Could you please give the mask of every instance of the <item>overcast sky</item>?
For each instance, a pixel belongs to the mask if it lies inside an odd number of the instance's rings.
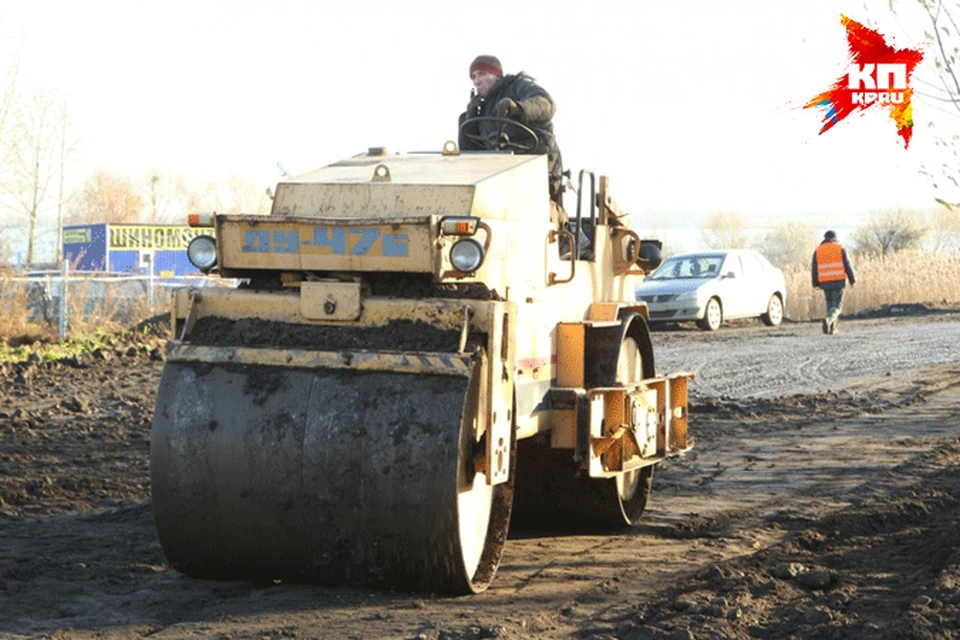
[[[797,108],[844,73],[846,46],[840,13],[876,27],[901,47],[920,46],[923,29],[908,16],[890,14],[887,0],[749,0],[628,3],[503,2],[396,1],[332,2],[276,0],[270,2],[31,1],[0,4],[1,52],[21,51],[22,88],[52,89],[65,94],[81,144],[80,171],[100,166],[138,176],[150,168],[180,172],[195,181],[245,174],[270,187],[278,178],[277,161],[296,174],[380,144],[394,151],[437,150],[456,135],[456,119],[469,97],[468,63],[478,52],[498,55],[508,73],[523,70],[534,76],[557,100],[555,126],[566,167],[611,176],[613,192],[622,208],[658,226],[719,211],[739,212],[758,220],[792,215],[838,219],[891,207],[929,207],[932,188],[917,172],[924,158],[932,158],[933,136],[922,124],[934,114],[915,104],[916,127],[910,149],[905,151],[885,111],[850,119],[819,137],[821,113]]]

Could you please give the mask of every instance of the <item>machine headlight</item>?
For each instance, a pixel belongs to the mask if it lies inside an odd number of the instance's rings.
[[[451,263],[455,269],[463,273],[471,273],[477,270],[482,264],[484,257],[484,253],[483,248],[479,242],[471,238],[465,238],[456,242],[452,247],[450,251],[450,259]]]
[[[190,241],[187,250],[188,259],[196,268],[203,272],[207,272],[215,266],[217,261],[216,241],[210,236],[202,235],[196,237]]]

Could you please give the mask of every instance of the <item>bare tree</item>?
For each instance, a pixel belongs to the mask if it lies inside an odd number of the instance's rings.
[[[920,88],[914,90],[915,95],[935,102],[951,111],[955,116],[960,115],[960,80],[957,75],[958,53],[957,43],[960,32],[956,19],[960,14],[960,2],[945,0],[914,0],[913,4],[917,5],[922,11],[928,26],[923,35],[933,46],[929,53],[933,58],[933,67],[936,72],[934,80],[924,79]],[[890,9],[895,11],[895,4],[902,4],[890,0]]]
[[[802,263],[808,261],[815,245],[813,232],[809,224],[801,221],[785,221],[777,224],[766,233],[760,243],[758,248],[772,263],[780,267],[790,264]]]
[[[715,212],[708,215],[706,225],[701,234],[702,240],[707,247],[715,249],[742,248],[747,245],[747,218],[741,214],[722,212]]]
[[[960,177],[957,170],[960,159],[960,134],[957,133],[960,113],[960,77],[957,72],[960,61],[960,0],[889,0],[889,8],[896,13],[901,10],[905,13],[917,9],[927,26],[922,36],[932,45],[925,53],[924,63],[914,75],[911,88],[918,101],[922,101],[931,117],[927,123],[928,128],[936,138],[936,144],[942,153],[940,159],[933,162],[925,161],[920,172],[929,179],[939,195],[935,200],[950,210],[960,205]],[[919,41],[919,34],[911,34]]]
[[[13,247],[10,239],[6,233],[0,232],[0,269],[2,269],[11,263],[13,256]]]
[[[11,126],[12,114],[16,99],[20,64],[20,51],[8,55],[7,51],[0,49],[0,60],[5,60],[6,64],[0,71],[0,182],[9,179],[5,174],[9,173],[8,168],[14,147]],[[4,235],[8,249],[11,245],[9,235]],[[0,30],[0,46],[4,41],[3,34]],[[0,201],[3,209],[8,208]]]
[[[33,263],[38,232],[44,215],[57,209],[60,183],[62,179],[65,127],[66,127],[65,106],[61,98],[49,93],[37,92],[27,101],[14,105],[9,122],[7,154],[1,170],[0,182],[5,196],[2,203],[3,208],[24,222],[27,241],[26,263]]]
[[[86,179],[70,206],[68,218],[71,223],[138,222],[145,205],[138,186],[132,179],[124,175],[100,168]]]
[[[214,211],[220,213],[267,213],[270,208],[270,200],[266,193],[266,189],[259,186],[250,178],[235,175],[224,181],[210,181],[202,184],[192,192],[188,204],[189,210],[194,212],[201,211]]]
[[[939,209],[931,213],[928,236],[928,246],[933,252],[951,255],[960,253],[960,216],[946,209]]]
[[[157,170],[153,170],[148,172],[144,183],[146,187],[148,206],[144,213],[145,217],[145,222],[183,224],[189,211],[190,190],[183,176],[178,174],[172,174]]]
[[[56,256],[58,265],[62,259],[64,216],[68,198],[68,194],[66,189],[67,171],[72,162],[77,151],[78,142],[71,136],[72,126],[69,117],[67,104],[65,100],[61,104],[60,118],[59,163],[57,207],[57,239]]]
[[[17,80],[19,73],[19,53],[10,57],[7,66],[0,70],[0,182],[5,180],[5,169],[9,164],[9,160],[13,147],[8,123],[16,94]],[[13,255],[13,247],[10,237],[11,229],[5,229],[0,234],[0,260],[5,265]],[[4,51],[0,51],[0,56],[6,55]],[[1,205],[5,198],[0,198]]]
[[[6,130],[8,119],[14,105],[16,96],[17,81],[19,74],[19,53],[12,56],[6,69],[3,70],[3,75],[0,79],[0,113],[0,136],[2,136]]]
[[[927,232],[920,215],[898,209],[890,212],[873,214],[867,222],[854,231],[853,237],[857,250],[864,253],[879,255],[888,255],[900,251],[919,248]]]

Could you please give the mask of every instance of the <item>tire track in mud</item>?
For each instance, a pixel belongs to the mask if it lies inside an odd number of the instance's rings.
[[[740,529],[770,520],[782,521],[789,511],[794,517],[823,508],[836,509],[869,495],[878,473],[889,476],[897,466],[927,455],[932,447],[952,445],[960,434],[960,363],[923,369],[914,378],[903,380],[883,378],[880,384],[862,385],[876,395],[868,397],[862,392],[833,394],[821,399],[805,399],[794,408],[777,409],[777,400],[731,403],[735,410],[720,410],[721,415],[694,414],[692,418],[706,441],[685,457],[667,462],[660,476],[660,496],[676,507],[669,521],[684,531],[687,527],[714,533],[732,521],[742,520]],[[744,412],[760,411],[766,406],[772,410],[765,419],[745,421]]]
[[[691,385],[691,395],[738,398],[787,396],[843,388],[860,379],[893,375],[914,368],[960,361],[960,313],[953,312],[933,317],[918,323],[915,318],[890,318],[843,321],[838,336],[823,336],[819,323],[798,323],[786,329],[772,330],[752,323],[726,327],[712,333],[699,333],[687,329],[654,331],[652,336],[659,372],[692,371],[698,376]]]

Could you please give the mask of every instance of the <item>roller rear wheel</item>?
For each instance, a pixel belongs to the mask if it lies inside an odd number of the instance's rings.
[[[201,363],[167,362],[162,375],[151,443],[151,478],[154,513],[160,542],[172,566],[192,576],[223,579],[279,579],[337,584],[380,586],[447,593],[471,593],[485,590],[500,561],[512,504],[512,482],[490,487],[483,474],[474,472],[474,459],[484,431],[478,415],[485,359],[477,358],[470,377],[337,370],[308,370]]]
[[[652,486],[653,465],[642,467],[611,478],[593,478],[575,461],[572,450],[550,448],[548,439],[532,438],[519,443],[517,489],[515,507],[515,519],[524,526],[543,526],[551,528],[576,528],[584,526],[629,526],[637,523],[646,507]],[[655,375],[652,345],[646,321],[638,315],[631,314],[624,317],[616,373],[617,384],[629,384]]]

